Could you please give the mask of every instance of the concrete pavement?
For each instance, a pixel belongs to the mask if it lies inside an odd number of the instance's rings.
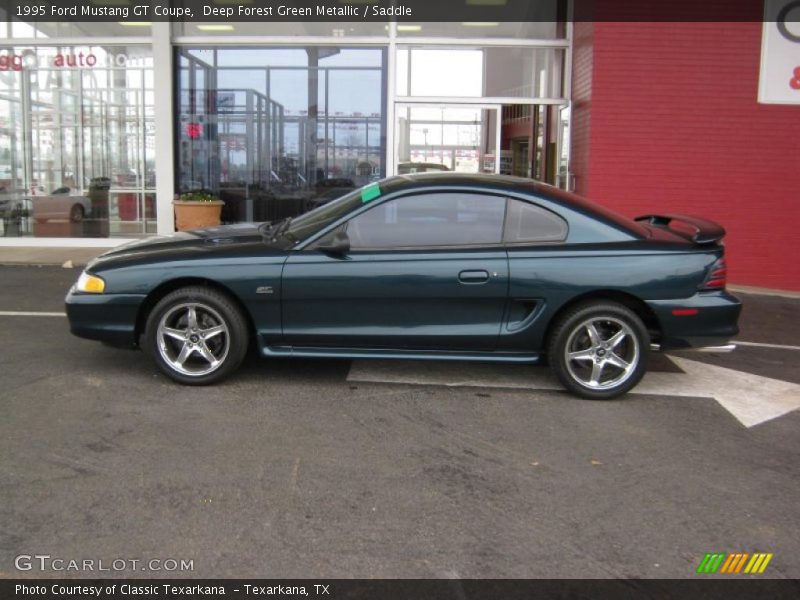
[[[766,577],[798,577],[800,465],[800,412],[792,411],[749,428],[714,398],[644,393],[611,402],[584,402],[557,390],[512,388],[485,381],[474,386],[442,385],[435,379],[400,384],[388,378],[356,381],[350,361],[264,360],[250,356],[241,372],[222,385],[204,388],[179,387],[160,375],[142,352],[118,350],[70,336],[64,317],[0,316],[0,576],[40,576],[44,573],[15,571],[12,560],[20,553],[45,553],[65,558],[192,559],[194,569],[179,576],[204,577],[692,577],[705,552],[774,552]],[[0,267],[0,312],[60,312],[63,296],[80,271],[48,267]],[[746,296],[741,335],[763,343],[788,344],[797,339],[800,303],[787,298]],[[800,352],[752,347],[724,358],[694,354],[691,359],[796,384]],[[658,375],[683,376],[677,363],[664,359],[656,365]],[[503,370],[487,365],[483,375],[465,367],[464,375],[502,378]],[[123,572],[128,576],[163,576],[154,572]],[[537,367],[518,367],[538,377]]]

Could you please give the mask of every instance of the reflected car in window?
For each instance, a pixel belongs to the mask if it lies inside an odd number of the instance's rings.
[[[680,215],[652,215],[632,221],[578,196],[529,180],[504,176],[429,173],[393,177],[365,186],[302,215],[273,222],[224,226],[141,240],[109,251],[90,263],[65,298],[72,333],[81,337],[145,349],[163,373],[178,382],[196,385],[214,383],[234,373],[251,344],[265,357],[411,358],[429,360],[485,361],[530,364],[546,361],[559,381],[574,394],[591,399],[614,398],[632,389],[645,373],[652,347],[665,350],[695,347],[730,349],[728,342],[738,331],[739,301],[727,291],[722,227],[708,220]]]
[[[357,186],[352,179],[346,178],[329,178],[320,181],[315,185],[314,197],[308,201],[308,208],[313,209],[332,201],[354,190]]]
[[[52,221],[79,223],[92,214],[92,204],[90,198],[80,193],[81,191],[65,186],[54,189],[49,195],[35,195],[31,197],[33,216],[34,220],[41,223]]]
[[[398,164],[397,170],[398,174],[402,175],[415,173],[434,172],[446,172],[451,170],[444,165],[439,163],[411,162]]]

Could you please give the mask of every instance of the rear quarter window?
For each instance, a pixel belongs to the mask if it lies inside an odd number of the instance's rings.
[[[504,230],[504,242],[512,244],[519,243],[546,243],[561,242],[566,239],[568,231],[567,221],[554,213],[535,204],[514,199],[509,199]]]

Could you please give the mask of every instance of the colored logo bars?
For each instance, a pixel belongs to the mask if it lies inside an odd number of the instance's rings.
[[[706,553],[696,571],[697,573],[710,574],[736,574],[740,573],[749,574],[763,574],[767,566],[773,557],[773,553],[734,553],[730,554],[722,553]]]

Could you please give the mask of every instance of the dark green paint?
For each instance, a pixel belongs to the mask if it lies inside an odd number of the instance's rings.
[[[136,345],[147,307],[163,290],[185,283],[205,281],[226,291],[237,299],[250,316],[261,352],[274,355],[385,356],[447,357],[472,360],[536,361],[544,348],[548,324],[568,303],[602,293],[642,302],[655,317],[664,348],[723,343],[738,333],[739,300],[724,291],[697,292],[708,268],[723,252],[721,245],[697,245],[669,231],[638,225],[547,186],[512,178],[441,175],[422,175],[385,180],[379,188],[380,197],[363,204],[363,190],[355,191],[348,214],[339,216],[301,241],[284,236],[265,241],[254,225],[236,225],[149,239],[108,252],[87,268],[106,280],[106,295],[68,294],[67,311],[74,334],[122,345]],[[399,251],[354,251],[338,257],[313,249],[315,241],[324,239],[353,216],[400,195],[445,190],[494,193],[534,202],[562,216],[570,224],[566,242],[555,244]],[[697,317],[674,317],[672,308],[699,308]],[[486,280],[475,282],[475,271],[488,273]],[[271,286],[271,295],[256,291]]]

